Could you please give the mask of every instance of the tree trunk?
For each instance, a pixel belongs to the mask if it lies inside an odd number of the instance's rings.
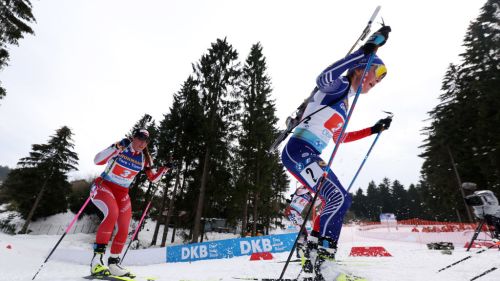
[[[178,188],[180,181],[180,171],[178,171],[176,176],[176,180],[174,185],[174,189],[171,198],[169,202],[168,210],[166,219],[165,220],[165,226],[164,231],[162,237],[162,242],[161,246],[164,247],[166,243],[168,231],[168,228],[170,224],[171,216],[173,215],[174,207],[174,199],[177,192],[177,188]]]
[[[49,175],[45,180],[41,188],[33,205],[22,228],[20,232],[22,234],[27,234],[28,228],[33,216],[35,211],[39,204],[45,192],[48,181],[54,172],[52,170]]]
[[[258,209],[258,205],[260,198],[260,177],[259,164],[257,161],[256,174],[256,179],[255,184],[256,182],[254,199],[253,214],[253,223],[252,236],[256,236],[257,232],[257,227]]]
[[[269,235],[270,224],[271,220],[270,216],[268,215],[266,219],[266,231],[265,235]]]
[[[253,215],[253,221],[252,236],[256,236],[257,232],[257,222],[258,212],[257,207],[259,199],[259,193],[260,192],[256,191],[254,197]]]
[[[201,244],[204,240],[205,230],[206,219],[207,218],[201,220],[201,222],[202,227],[201,228],[201,242],[200,240]]]
[[[460,192],[462,197],[466,212],[468,216],[469,222],[472,223],[474,222],[473,218],[472,213],[468,205],[465,200],[465,195],[464,191],[462,187],[462,183],[452,154],[450,148],[446,144],[446,148],[448,153],[449,154],[451,163],[457,180],[459,192]]]
[[[248,222],[248,200],[249,194],[248,189],[247,189],[245,194],[243,210],[242,226],[241,235],[243,237],[245,237],[247,232]]]
[[[176,230],[177,228],[178,219],[180,218],[176,217],[174,222],[174,226],[171,238],[171,243],[174,243]]]
[[[165,206],[167,196],[168,192],[168,187],[169,186],[165,185],[164,192],[162,200],[161,209],[160,207],[159,213],[157,218],[157,222],[155,228],[154,234],[152,239],[151,246],[156,245],[158,235],[160,226],[161,224],[163,213]]]
[[[207,147],[204,159],[202,179],[201,181],[200,192],[194,222],[193,234],[191,242],[194,243],[198,242],[198,239],[200,231],[200,222],[202,214],[204,202],[206,187],[206,185],[208,177],[208,170],[209,166],[210,148],[208,144]]]
[[[188,165],[186,163],[186,167],[183,173],[183,179],[180,191],[179,190],[179,195],[182,196],[186,182],[186,174],[188,169]],[[174,243],[176,230],[179,222],[180,217],[178,216],[177,215],[174,222],[174,226],[171,238],[171,243]]]

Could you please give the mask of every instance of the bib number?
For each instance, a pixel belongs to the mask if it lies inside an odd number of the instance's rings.
[[[113,167],[112,173],[117,176],[124,179],[133,179],[138,172],[131,170],[128,169],[117,164]]]
[[[314,162],[309,165],[305,167],[305,168],[300,174],[305,180],[307,184],[311,187],[313,187],[317,184],[323,173],[323,169],[319,166],[317,162]]]

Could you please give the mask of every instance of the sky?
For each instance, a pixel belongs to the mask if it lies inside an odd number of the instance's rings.
[[[158,123],[169,110],[173,96],[192,72],[192,64],[197,62],[217,38],[225,38],[239,53],[239,61],[244,62],[253,44],[261,42],[266,59],[281,129],[286,118],[309,94],[314,87],[316,77],[326,67],[346,54],[361,33],[377,5],[382,7],[372,29],[372,33],[380,27],[381,17],[392,29],[388,41],[377,53],[384,61],[388,69],[386,78],[367,94],[359,98],[347,131],[369,127],[386,116],[383,111],[394,112],[394,118],[390,129],[381,135],[351,191],[366,187],[372,179],[378,184],[384,177],[398,180],[406,186],[418,182],[423,161],[419,156],[424,138],[420,131],[428,124],[428,112],[438,104],[442,79],[450,63],[459,63],[463,40],[470,22],[476,19],[485,1],[446,0],[430,1],[359,0],[355,1],[235,0],[105,1],[89,0],[61,1],[32,1],[36,23],[31,25],[36,34],[21,40],[19,46],[10,46],[11,64],[0,73],[0,80],[8,95],[0,103],[0,165],[15,167],[20,158],[28,156],[33,144],[46,143],[59,127],[69,126],[74,134],[75,149],[80,159],[77,171],[70,173],[70,179],[89,178],[100,173],[104,167],[94,165],[93,160],[96,153],[122,138],[140,117],[148,112]],[[349,185],[375,137],[371,136],[359,141],[341,145],[331,167],[345,187]],[[332,144],[321,155],[327,161],[333,148]]]

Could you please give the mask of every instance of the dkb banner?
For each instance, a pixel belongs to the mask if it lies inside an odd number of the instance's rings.
[[[289,233],[285,234],[233,239],[221,240],[210,242],[198,243],[182,245],[170,246],[166,247],[166,262],[188,262],[201,260],[229,258],[246,255],[250,255],[257,252],[269,252],[274,253],[290,251],[298,233]]]

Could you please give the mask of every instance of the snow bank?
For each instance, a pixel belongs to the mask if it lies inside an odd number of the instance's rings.
[[[478,255],[474,254],[477,250],[467,253],[464,248],[456,248],[452,255],[444,255],[437,251],[428,250],[423,244],[378,239],[360,236],[361,232],[354,227],[345,227],[342,232],[337,258],[341,263],[337,268],[366,278],[370,281],[420,281],[424,280],[455,281],[468,280],[493,266],[497,266],[500,259],[500,251],[490,250]],[[187,263],[163,263],[140,266],[130,266],[131,270],[140,276],[156,276],[158,281],[178,281],[182,280],[201,281],[234,281],[233,276],[246,277],[278,277],[283,267],[283,263],[277,263],[287,258],[288,253],[277,253],[273,261],[249,261],[249,256],[220,260],[210,260]],[[54,235],[18,235],[12,236],[0,233],[0,281],[13,281],[30,280],[60,236]],[[82,277],[89,274],[89,265],[70,262],[68,258],[64,261],[59,258],[50,260],[37,277],[36,281],[82,281]],[[94,239],[93,235],[85,234],[66,235],[57,252],[68,249],[76,249],[90,257],[92,251],[90,244]],[[350,257],[349,254],[352,246],[383,246],[393,257]],[[156,254],[164,253],[162,247],[148,251],[143,250],[130,252],[129,261],[133,261],[134,252],[140,253],[136,258],[143,260],[153,259]],[[439,274],[436,270],[472,254],[473,258]],[[294,278],[300,270],[299,263],[291,263],[286,273],[285,278]],[[500,281],[500,271],[497,270],[479,279],[483,281]],[[6,245],[12,246],[9,250]]]

